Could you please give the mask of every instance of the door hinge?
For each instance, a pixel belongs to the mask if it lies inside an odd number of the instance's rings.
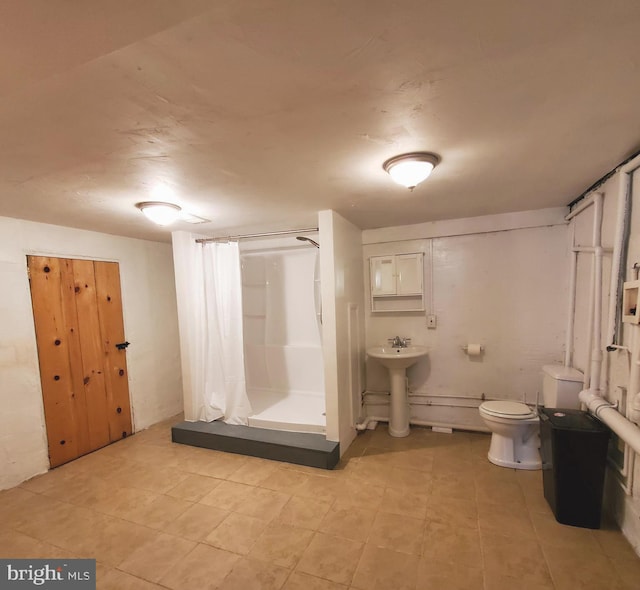
[[[31,279],[31,271],[30,266],[27,266],[27,275],[29,282]]]

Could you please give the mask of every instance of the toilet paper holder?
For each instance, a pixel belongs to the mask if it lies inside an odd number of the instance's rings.
[[[465,353],[469,354],[469,345],[464,344],[466,345],[461,346],[461,348]],[[484,353],[485,349],[484,345],[480,345],[479,348],[479,353]],[[475,354],[478,354],[478,352],[475,352]]]

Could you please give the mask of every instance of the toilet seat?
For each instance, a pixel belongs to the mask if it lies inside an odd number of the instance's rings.
[[[490,416],[498,418],[505,418],[513,420],[526,420],[537,417],[537,414],[533,411],[525,404],[521,402],[507,401],[491,401],[480,404],[480,411]]]

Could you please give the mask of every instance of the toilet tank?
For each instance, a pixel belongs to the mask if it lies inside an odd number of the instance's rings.
[[[554,408],[580,409],[580,402],[578,396],[583,387],[583,374],[578,370],[560,365],[547,365],[543,367],[543,403],[546,408]]]

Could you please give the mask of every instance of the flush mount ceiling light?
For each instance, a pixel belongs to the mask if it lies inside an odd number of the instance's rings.
[[[439,163],[440,159],[436,154],[425,152],[414,152],[396,156],[391,158],[384,162],[383,168],[391,177],[395,182],[412,190],[429,176],[434,167]]]
[[[149,201],[147,202],[141,202],[136,204],[136,207],[141,210],[144,215],[153,222],[162,226],[167,226],[174,222],[180,217],[181,211],[181,207],[175,204],[157,201]]]

